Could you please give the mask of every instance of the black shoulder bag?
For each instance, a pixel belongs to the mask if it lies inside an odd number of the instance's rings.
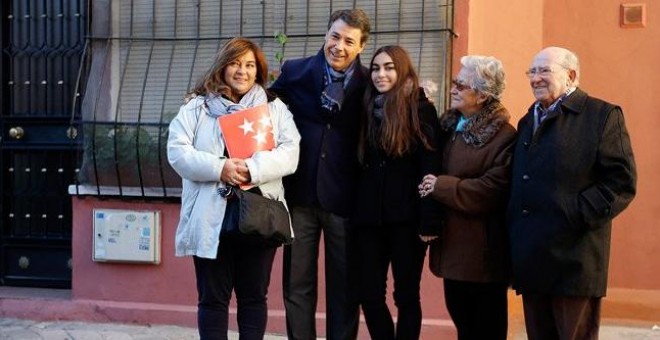
[[[227,199],[227,205],[222,227],[222,233],[234,233],[239,232],[243,234],[255,236],[261,239],[270,245],[277,246],[284,244],[290,244],[293,240],[290,228],[290,217],[286,208],[282,202],[264,197],[258,187],[254,187],[247,191],[232,186],[218,188],[218,193]]]

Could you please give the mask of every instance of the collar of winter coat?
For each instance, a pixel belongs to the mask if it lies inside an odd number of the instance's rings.
[[[553,118],[561,114],[565,114],[569,112],[573,114],[579,114],[584,111],[584,107],[588,98],[589,97],[587,93],[578,87],[571,94],[571,95],[564,99],[560,105],[561,110],[556,110],[548,114],[548,119]],[[520,124],[525,125],[532,125],[534,118],[534,110],[535,102],[528,109],[527,114],[521,119]]]
[[[561,102],[561,107],[567,110],[575,113],[579,113],[583,111],[587,101],[588,95],[585,91],[582,90],[578,87],[568,96]]]
[[[484,147],[496,134],[502,126],[510,120],[510,115],[506,108],[498,101],[492,99],[480,112],[469,118],[464,128],[462,136],[466,143],[476,148]],[[447,132],[451,132],[455,131],[456,126],[459,120],[460,112],[456,110],[449,110],[443,116],[440,121],[441,129]]]

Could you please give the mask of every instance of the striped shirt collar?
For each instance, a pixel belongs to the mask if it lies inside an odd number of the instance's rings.
[[[547,114],[555,110],[562,101],[576,90],[576,87],[571,87],[566,90],[566,92],[557,99],[546,109],[543,108],[540,101],[537,101],[534,106],[534,127],[536,131],[536,129],[547,116]]]

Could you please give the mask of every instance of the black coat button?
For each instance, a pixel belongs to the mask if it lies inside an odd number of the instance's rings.
[[[522,212],[522,216],[527,216],[531,213],[526,209],[523,209]]]
[[[526,174],[522,176],[522,178],[524,181],[528,181],[530,178],[530,176]]]

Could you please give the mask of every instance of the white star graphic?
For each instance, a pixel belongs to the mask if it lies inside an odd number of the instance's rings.
[[[271,120],[269,116],[265,115],[259,120],[259,121],[261,125],[265,128],[266,127],[270,127],[271,125]]]
[[[266,143],[266,135],[263,131],[259,131],[251,138],[254,138],[257,142],[258,146],[259,145]]]
[[[254,132],[253,126],[253,122],[248,121],[245,117],[244,119],[244,123],[238,127],[244,131],[244,135],[246,135],[250,132]]]

